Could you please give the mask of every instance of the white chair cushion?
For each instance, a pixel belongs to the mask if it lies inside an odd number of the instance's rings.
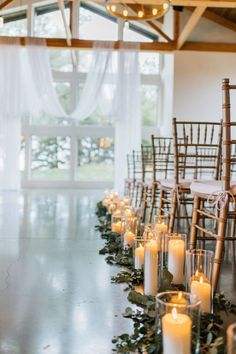
[[[192,193],[197,194],[206,195],[210,195],[218,192],[223,191],[223,181],[217,181],[213,180],[205,181],[207,180],[203,181],[193,181],[190,187]],[[232,181],[231,184],[230,192],[234,195],[236,195],[236,181]]]
[[[167,179],[165,180],[160,180],[161,187],[163,187],[169,189],[174,189],[175,187],[175,181],[172,179]],[[192,180],[189,180],[181,179],[178,186],[181,188],[181,187],[186,189],[190,189],[190,186],[192,182]]]

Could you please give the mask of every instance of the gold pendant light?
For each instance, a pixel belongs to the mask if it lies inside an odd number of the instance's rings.
[[[170,0],[165,0],[160,4],[146,4],[128,3],[130,4],[124,3],[119,3],[112,0],[107,0],[106,4],[106,8],[109,13],[114,16],[121,18],[125,20],[133,21],[142,20],[149,20],[161,17],[169,10],[170,4]]]

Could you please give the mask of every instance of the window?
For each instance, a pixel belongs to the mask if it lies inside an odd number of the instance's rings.
[[[38,37],[59,37],[66,38],[65,31],[60,10],[55,10],[51,12],[47,13],[43,13],[41,14],[36,8],[36,14],[39,13],[35,18],[34,25],[34,35]],[[66,9],[65,11],[67,22],[68,24],[69,18],[69,9]]]
[[[104,137],[94,138],[86,136],[78,140],[78,159],[77,176],[78,180],[83,181],[89,180],[102,181],[108,181],[113,179],[114,166],[114,147],[113,138],[109,137]]]
[[[141,92],[141,97],[142,125],[145,127],[153,127],[157,126],[158,110],[158,96],[159,98],[158,91],[158,86],[156,85],[142,85]]]
[[[32,179],[49,180],[63,180],[69,178],[70,164],[70,141],[69,137],[42,137],[32,136],[32,152],[31,173]]]
[[[15,18],[12,16],[4,17],[4,24],[2,28],[0,28],[0,35],[3,36],[27,36],[27,23],[26,14],[24,13],[22,14],[21,14]]]
[[[26,187],[32,182],[39,185],[42,181],[60,182],[60,185],[85,186],[96,186],[103,183],[107,186],[112,183],[114,171],[114,161],[115,129],[111,117],[101,114],[98,109],[91,116],[80,122],[70,119],[52,117],[43,114],[27,118],[23,121],[22,140],[20,159],[20,169],[24,176],[24,180]],[[53,73],[54,84],[60,101],[67,113],[72,111],[82,90],[91,61],[93,51],[87,50],[73,51],[77,58],[77,66],[73,60],[71,49],[53,49],[49,48],[50,62]],[[78,23],[79,38],[90,40],[102,39],[107,40],[118,40],[118,32],[121,33],[123,27],[124,41],[141,41],[150,42],[158,39],[156,33],[142,23],[138,24],[130,23],[129,29],[124,29],[122,23],[108,15],[98,5],[81,2]],[[161,89],[160,70],[160,54],[147,52],[149,53],[140,53],[141,87],[141,98],[143,139],[150,140],[150,134],[154,132],[157,125],[160,110],[159,106]],[[40,37],[65,38],[65,31],[60,11],[56,2],[45,5],[34,3],[35,12],[33,16],[33,25],[34,35]],[[27,13],[26,8],[22,8],[21,12],[4,14],[4,26],[0,31],[0,35],[21,36],[27,36]],[[70,8],[65,0],[67,24],[70,20]],[[112,85],[107,83],[107,92],[112,91]]]
[[[103,38],[105,40],[118,40],[118,28],[117,23],[110,20],[89,10],[84,8],[81,5],[80,9],[79,28],[79,37],[82,39],[89,39],[94,40]]]

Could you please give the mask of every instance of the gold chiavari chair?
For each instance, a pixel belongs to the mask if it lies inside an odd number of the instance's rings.
[[[133,197],[134,185],[135,181],[134,170],[133,152],[132,154],[127,154],[126,158],[127,162],[127,178],[125,179],[124,186],[124,195],[128,196],[131,201],[132,201]]]
[[[235,230],[235,222],[236,212],[235,208],[236,194],[236,182],[232,182],[232,172],[234,172],[234,165],[236,162],[235,151],[236,139],[236,121],[231,121],[231,109],[230,105],[232,90],[236,90],[236,85],[230,85],[229,79],[224,79],[222,84],[223,98],[223,135],[222,156],[223,176],[222,180],[205,182],[199,181],[192,183],[191,190],[194,195],[194,206],[191,229],[190,248],[196,248],[197,240],[212,240],[216,242],[215,246],[215,250],[213,274],[213,281],[214,291],[218,290],[217,289],[223,255],[225,241],[236,241]],[[216,228],[209,228],[210,222],[203,226],[200,223],[202,218],[207,218],[211,220],[216,224]],[[226,232],[226,226],[231,218],[232,227],[233,233]],[[214,207],[213,211],[208,209],[208,204]]]
[[[137,208],[138,207],[140,207],[141,193],[142,187],[141,189],[142,183],[142,158],[141,151],[139,151],[133,150],[132,154],[133,164],[133,191],[132,196],[133,196],[132,200],[132,204]]]
[[[148,222],[151,223],[153,215],[153,212],[157,210],[158,206],[159,198],[159,186],[160,180],[169,178],[173,177],[173,161],[172,142],[172,138],[168,137],[160,137],[152,135],[151,137],[152,145],[152,163],[153,167],[152,168],[153,174],[152,178],[151,195],[151,199],[148,217]]]
[[[188,226],[192,213],[189,214],[189,208],[193,203],[193,198],[190,193],[190,186],[193,180],[198,178],[207,179],[218,179],[220,167],[220,149],[222,129],[221,122],[197,122],[177,121],[175,117],[173,120],[174,170],[174,178],[160,181],[160,189],[159,216],[166,212],[166,208],[169,204],[170,210],[169,232],[173,232],[176,220],[184,219],[188,221]],[[211,152],[210,158],[206,152],[209,148]]]
[[[141,144],[141,159],[142,173],[141,182],[139,185],[139,205],[141,209],[141,217],[142,221],[146,221],[146,215],[150,205],[150,195],[152,180],[153,174],[152,153],[152,149],[151,145],[147,145]]]

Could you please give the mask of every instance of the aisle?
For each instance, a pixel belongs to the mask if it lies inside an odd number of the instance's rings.
[[[112,354],[111,340],[113,336],[129,331],[129,321],[122,318],[122,312],[129,304],[122,290],[122,286],[110,284],[110,277],[117,272],[117,268],[108,266],[104,261],[104,257],[97,254],[103,243],[95,233],[93,228],[96,221],[94,214],[95,204],[101,197],[101,193],[92,191],[54,191],[45,190],[25,192],[20,194],[12,193],[1,194],[0,199],[0,348],[0,354],[6,353],[13,354],[93,354]]]

